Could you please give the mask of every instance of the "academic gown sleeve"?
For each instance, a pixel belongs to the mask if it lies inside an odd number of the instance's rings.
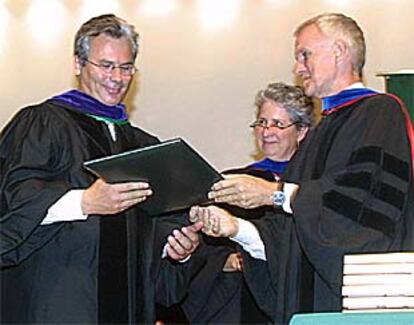
[[[65,139],[65,132],[62,132],[62,126],[54,124],[48,115],[41,114],[31,109],[24,109],[17,114],[1,133],[0,142],[0,194],[1,204],[0,227],[0,266],[4,267],[18,264],[43,245],[62,227],[58,224],[39,226],[47,213],[48,208],[70,189],[70,185],[62,176],[71,160],[67,152],[57,145],[56,138]]]
[[[179,302],[183,299],[187,292],[191,278],[194,276],[205,263],[205,258],[198,247],[187,261],[183,262],[175,261],[167,257],[161,258],[168,236],[176,229],[181,229],[182,227],[190,225],[187,213],[177,213],[159,217],[157,221],[156,231],[154,247],[160,247],[156,252],[153,274],[156,274],[156,299],[158,303],[168,307]]]
[[[403,249],[402,242],[409,231],[405,227],[414,216],[409,206],[412,195],[412,184],[410,146],[401,109],[394,98],[378,94],[324,118],[320,125],[312,132],[293,159],[284,177],[285,181],[300,184],[300,189],[294,203],[292,216],[276,213],[260,220],[254,221],[264,242],[268,263],[252,259],[246,253],[245,276],[261,307],[274,319],[284,323],[292,312],[303,310],[299,300],[306,294],[300,291],[305,277],[310,277],[313,294],[310,300],[315,304],[309,310],[339,311],[341,302],[340,296],[342,281],[342,255],[349,253],[395,251]]]
[[[390,251],[402,249],[402,243],[405,233],[404,227],[405,219],[413,217],[413,213],[407,209],[412,185],[410,145],[408,139],[403,114],[397,102],[389,96],[380,95],[363,100],[359,107],[354,107],[343,115],[349,114],[348,118],[343,117],[343,124],[338,133],[330,138],[332,142],[324,157],[325,165],[317,177],[299,181],[300,189],[296,200],[293,205],[295,229],[304,252],[322,278],[338,294],[342,283],[342,258],[345,253]],[[338,117],[340,123],[342,117]]]
[[[190,323],[204,324],[211,323],[214,318],[229,304],[241,286],[241,275],[237,272],[223,272],[223,267],[230,253],[235,252],[235,248],[225,240],[221,241],[216,238],[210,238],[203,235],[203,241],[199,250],[206,262],[200,271],[195,273],[192,277],[187,296],[183,302],[182,307]]]
[[[276,208],[274,212],[269,211],[261,219],[251,220],[258,230],[261,238],[264,242],[267,261],[260,260],[254,258],[244,250],[240,249],[243,259],[243,275],[250,290],[259,308],[271,319],[277,324],[284,324],[288,323],[290,315],[297,309],[297,292],[300,285],[299,281],[300,261],[301,252],[298,248],[297,240],[294,234],[292,219]]]

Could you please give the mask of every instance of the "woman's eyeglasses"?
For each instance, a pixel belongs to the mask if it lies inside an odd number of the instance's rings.
[[[260,118],[253,122],[250,126],[250,127],[255,128],[268,129],[272,128],[276,128],[282,130],[286,129],[294,125],[299,124],[299,122],[298,121],[289,123],[287,124],[279,120],[275,119],[267,120],[263,118]]]

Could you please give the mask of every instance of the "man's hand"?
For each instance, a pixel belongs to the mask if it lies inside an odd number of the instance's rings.
[[[225,272],[242,272],[243,270],[243,260],[241,255],[238,251],[237,253],[233,253],[229,254],[224,266],[223,267],[222,271]]]
[[[133,182],[113,184],[106,183],[102,179],[98,179],[87,189],[85,191],[82,197],[82,210],[84,214],[96,214],[107,215],[120,213],[134,205],[144,201],[148,196],[152,195],[152,191],[149,187],[149,184],[144,182]]]
[[[203,207],[195,206],[190,209],[189,217],[192,222],[202,221],[203,225],[202,231],[207,235],[214,237],[233,237],[238,233],[239,227],[238,219],[225,210],[214,206]]]
[[[213,185],[211,190],[208,195],[210,199],[212,199],[218,203],[227,203],[244,208],[249,209],[272,204],[271,196],[274,191],[279,190],[280,184],[275,182],[271,182],[255,177],[248,175],[235,174],[233,175],[225,175],[225,179],[218,182]]]
[[[199,245],[200,241],[198,232],[200,231],[203,226],[203,223],[199,221],[189,226],[183,227],[179,230],[174,230],[171,235],[167,239],[168,243],[166,247],[167,254],[171,259],[178,260],[182,260],[186,258],[192,254],[196,249]]]

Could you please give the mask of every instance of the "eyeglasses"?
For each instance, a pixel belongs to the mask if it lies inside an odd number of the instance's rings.
[[[295,56],[296,61],[302,64],[306,64],[307,63],[309,59],[312,54],[311,50],[303,49],[299,51]]]
[[[104,72],[107,74],[112,74],[113,70],[118,68],[120,71],[122,76],[132,76],[136,71],[136,67],[131,63],[126,63],[119,65],[114,64],[113,62],[105,61],[101,63],[98,63],[85,59],[85,61],[99,68]]]
[[[298,121],[287,124],[286,124],[279,120],[275,119],[267,120],[263,118],[260,118],[253,122],[250,126],[250,127],[255,128],[268,129],[272,128],[276,128],[282,130],[286,129],[294,125],[299,124],[300,124]]]
[[[315,54],[317,49],[330,49],[333,45],[333,43],[329,42],[325,42],[322,44],[314,45],[312,50],[306,48],[302,48],[298,50],[295,54],[295,60],[300,63],[306,65],[311,57],[311,56]]]

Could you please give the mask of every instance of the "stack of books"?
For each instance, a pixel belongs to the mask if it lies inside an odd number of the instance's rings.
[[[406,252],[402,253],[386,253],[364,254],[352,254],[344,256],[343,281],[342,291],[343,307],[343,312],[394,311],[414,311],[414,252]]]

